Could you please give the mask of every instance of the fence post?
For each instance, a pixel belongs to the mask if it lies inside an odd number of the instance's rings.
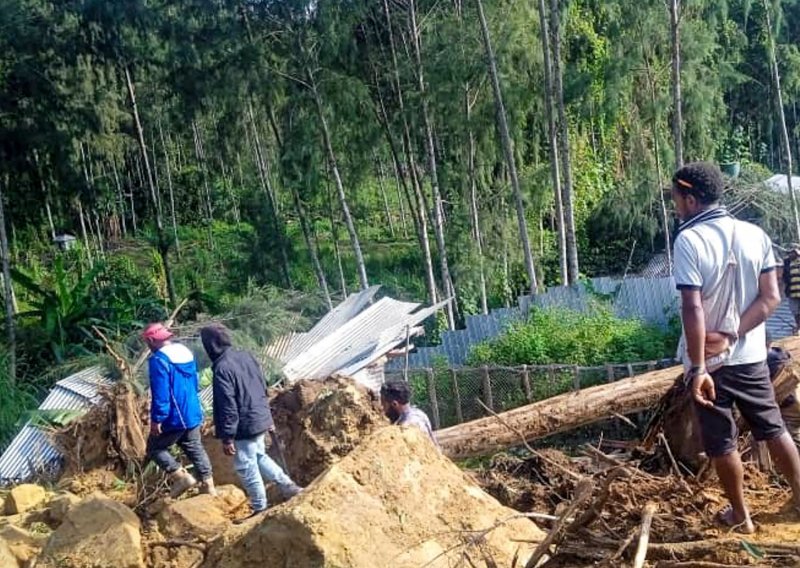
[[[484,401],[487,407],[493,411],[495,410],[493,402],[493,395],[491,385],[489,370],[488,366],[484,365],[482,368],[483,372],[483,389]]]
[[[615,375],[614,366],[611,364],[606,364],[606,368],[607,380],[610,383],[615,381]]]
[[[628,377],[634,377],[635,375],[634,373],[632,364],[628,363],[627,366],[627,371]]]
[[[455,399],[455,408],[457,420],[459,424],[464,422],[463,415],[462,406],[459,387],[457,378],[457,374],[455,369],[450,369],[452,380]]]
[[[523,388],[527,402],[533,402],[528,367],[527,365],[522,365],[522,382]]]
[[[427,379],[428,391],[431,405],[433,428],[438,430],[440,427],[440,419],[438,402],[433,369],[429,368],[427,370]]]
[[[580,367],[576,365],[575,365],[573,369],[574,376],[573,379],[573,387],[575,391],[579,391],[581,387],[580,374]]]

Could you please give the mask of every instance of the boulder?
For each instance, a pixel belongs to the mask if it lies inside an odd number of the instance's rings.
[[[82,500],[79,497],[69,492],[65,492],[57,495],[49,501],[47,511],[48,520],[55,525],[59,525],[64,519],[70,510]]]
[[[0,528],[0,540],[7,544],[8,548],[14,556],[21,566],[25,566],[34,558],[37,556],[47,540],[44,536],[32,534],[24,529],[12,525],[8,525]],[[0,558],[2,558],[2,553],[0,553]],[[5,564],[0,564],[1,567]]]
[[[535,546],[546,535],[528,519],[514,517],[516,512],[499,504],[438,450],[420,430],[415,428],[384,427],[363,439],[358,447],[320,476],[297,497],[269,511],[262,520],[255,520],[228,531],[210,550],[204,568],[253,568],[263,566],[335,566],[341,568],[372,568],[379,565],[390,565],[394,568],[441,568],[459,564],[478,567],[523,565]],[[486,531],[482,538],[475,538],[477,531]]]
[[[217,535],[223,531],[230,525],[230,521],[225,514],[223,501],[218,497],[203,494],[190,498],[168,503],[158,515],[158,524],[161,533],[174,538],[188,538],[192,537],[206,539]]]
[[[5,502],[6,513],[9,515],[21,514],[35,508],[45,501],[47,495],[45,489],[38,485],[34,484],[23,484],[15,487],[11,490]]]
[[[4,568],[20,568],[21,564],[15,555],[13,554],[9,544],[0,538],[0,565]]]
[[[61,525],[50,537],[36,565],[43,568],[145,568],[142,551],[139,518],[125,505],[107,498],[101,494],[93,494],[76,505],[68,512]]]

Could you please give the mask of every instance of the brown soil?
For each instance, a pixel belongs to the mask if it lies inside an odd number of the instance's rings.
[[[522,561],[544,535],[530,520],[514,517],[513,513],[483,492],[454,464],[442,455],[419,429],[386,426],[366,437],[356,449],[315,480],[301,495],[267,513],[265,518],[229,532],[210,554],[205,566],[209,568],[246,568],[260,566],[294,566],[301,567],[334,566],[361,568],[388,566],[403,568],[462,566],[482,567],[514,565],[515,554]]]
[[[271,405],[278,435],[284,447],[284,455],[289,473],[297,483],[305,486],[334,463],[351,452],[358,444],[362,438],[388,422],[383,416],[376,398],[369,390],[348,379],[332,378],[324,381],[300,380],[289,389],[281,391],[272,398]]]
[[[55,433],[54,442],[65,458],[62,476],[71,476],[75,474],[96,469],[114,469],[121,473],[125,471],[129,465],[144,457],[145,447],[145,420],[148,415],[147,411],[148,397],[137,397],[134,391],[125,382],[119,382],[109,389],[101,393],[106,400],[93,407],[86,414]]]

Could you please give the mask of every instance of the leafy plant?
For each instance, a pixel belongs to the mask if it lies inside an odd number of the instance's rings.
[[[92,338],[91,326],[101,324],[100,320],[92,316],[91,288],[103,268],[102,264],[97,264],[82,275],[75,278],[65,269],[63,257],[58,256],[54,262],[51,284],[36,281],[20,270],[12,269],[12,278],[32,296],[29,302],[33,309],[19,314],[19,318],[34,317],[39,319],[41,331],[56,361],[60,363],[69,355],[74,353],[74,349],[85,340]]]
[[[669,355],[674,341],[671,335],[654,326],[648,325],[638,320],[617,319],[606,306],[597,306],[587,314],[565,309],[535,309],[526,322],[513,324],[506,334],[495,340],[479,344],[473,348],[468,358],[468,365],[490,364],[513,365],[529,364],[536,365],[552,364],[597,365],[659,359]]]

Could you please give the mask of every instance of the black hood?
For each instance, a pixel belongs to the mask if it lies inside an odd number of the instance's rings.
[[[212,324],[201,329],[200,334],[203,345],[212,362],[216,361],[224,352],[232,346],[230,332],[223,324]]]

